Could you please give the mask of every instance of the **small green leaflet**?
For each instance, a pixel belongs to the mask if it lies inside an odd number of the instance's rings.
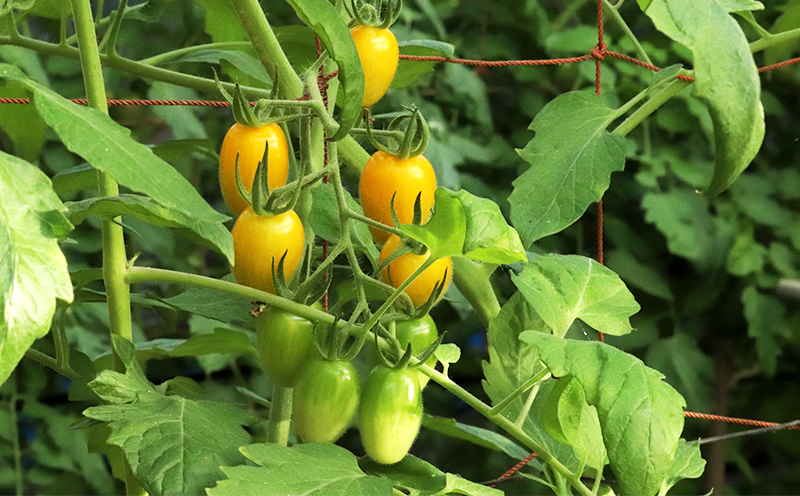
[[[517,460],[526,458],[530,453],[515,443],[515,442],[496,432],[474,426],[461,423],[451,418],[439,417],[426,414],[423,419],[423,426],[427,428],[455,438],[462,439],[487,448],[497,451],[502,451],[512,458]]]
[[[740,0],[639,0],[640,8],[650,17],[657,28],[669,37],[692,50],[694,57],[695,96],[706,101],[714,124],[716,163],[711,183],[704,193],[708,196],[713,196],[728,188],[754,158],[762,143],[765,131],[764,114],[760,98],[760,80],[748,41],[739,25],[728,13],[726,9],[751,10],[763,6],[758,2]]]
[[[512,224],[518,231],[526,248],[539,239],[562,230],[577,220],[591,203],[599,201],[609,186],[611,173],[624,169],[624,139],[621,135],[609,133],[606,128],[617,115],[616,111],[605,106],[598,95],[583,92],[571,92],[559,96],[547,104],[534,119],[529,128],[537,133],[519,155],[532,166],[513,182],[514,189],[509,197]]]
[[[670,474],[670,468],[677,449],[684,422],[683,409],[685,402],[681,395],[665,382],[661,373],[647,367],[637,358],[603,342],[567,340],[536,331],[527,331],[520,334],[520,341],[538,347],[539,357],[556,378],[571,374],[579,381],[585,393],[588,404],[596,406],[610,465],[624,494],[649,496],[655,494]]]
[[[530,263],[524,264],[522,273],[512,275],[513,282],[557,337],[564,336],[576,318],[579,319],[598,331],[612,335],[623,335],[631,332],[630,317],[639,311],[640,307],[618,275],[606,267],[591,259],[574,255],[561,255],[551,254],[534,258]]]
[[[69,303],[73,300],[73,292],[66,260],[58,244],[58,239],[66,235],[72,228],[65,215],[67,209],[53,191],[50,181],[40,169],[18,158],[0,152],[0,384],[4,383],[35,339],[48,334],[56,306],[56,298]]]
[[[759,361],[766,375],[770,376],[774,375],[777,367],[777,358],[782,352],[781,346],[785,340],[789,338],[785,315],[786,309],[779,299],[771,295],[762,294],[755,287],[751,286],[742,291],[741,300],[744,306],[744,313],[748,326],[748,336],[756,340],[756,348]]]
[[[391,83],[392,88],[402,89],[411,86],[423,76],[427,74],[432,73],[437,62],[433,62],[409,60],[400,60],[398,66],[396,73]],[[453,57],[454,53],[454,46],[450,44],[446,43],[428,40],[413,40],[409,41],[399,42],[399,51],[400,55],[426,56]]]
[[[387,480],[365,474],[359,467],[356,457],[345,449],[330,443],[297,444],[291,448],[272,444],[254,444],[243,446],[240,450],[245,457],[257,465],[222,466],[222,470],[227,477],[205,492],[210,496],[225,496],[235,494],[239,496],[265,496],[323,494],[327,496],[352,496],[361,495],[388,496],[392,495],[392,486]]]
[[[706,462],[701,456],[700,445],[696,443],[692,444],[687,443],[684,439],[680,439],[677,451],[668,472],[662,487],[661,494],[666,494],[669,489],[682,479],[691,479],[698,478],[703,474]]]

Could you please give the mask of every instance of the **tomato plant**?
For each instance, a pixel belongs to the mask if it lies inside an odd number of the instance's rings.
[[[397,463],[407,454],[418,434],[422,419],[422,401],[421,388],[415,371],[407,369],[395,369],[380,365],[372,370],[364,385],[359,408],[359,423],[362,442],[367,454],[374,460],[382,464],[390,464]]]
[[[438,333],[436,325],[433,319],[430,315],[426,315],[422,318],[396,321],[395,336],[404,350],[410,343],[413,354],[418,354],[424,350],[436,341],[438,337]],[[423,389],[429,380],[428,376],[421,372],[416,372],[421,386]],[[431,356],[425,363],[430,366],[435,366],[437,361],[435,356]]]
[[[416,306],[422,306],[430,297],[438,284],[441,288],[440,299],[449,285],[452,274],[452,261],[450,257],[444,257],[436,260],[428,267],[405,288],[405,292]],[[397,289],[419,269],[430,257],[430,252],[420,255],[413,253],[406,253],[393,260],[382,272],[382,279]],[[396,250],[402,246],[402,241],[397,235],[391,235],[382,247],[379,260],[384,261]]]
[[[434,202],[434,195],[437,185],[435,174],[430,162],[423,155],[402,159],[382,151],[377,151],[369,159],[361,175],[359,186],[359,193],[362,207],[366,216],[388,226],[393,226],[391,210],[393,204],[400,224],[407,224],[413,221],[415,203],[419,197],[422,217],[420,222],[425,223],[429,218]],[[383,243],[389,238],[389,233],[376,227],[368,226],[376,242]]]
[[[370,26],[364,26],[358,25],[350,31],[357,50],[364,74],[365,86],[362,106],[367,107],[371,106],[383,97],[390,85],[397,69],[399,58],[399,51],[397,39],[389,29]]]
[[[239,193],[236,180],[236,170],[237,158],[239,176],[246,190],[250,193],[259,162],[266,159],[269,190],[285,185],[288,177],[289,159],[285,134],[278,123],[270,123],[257,128],[235,123],[225,135],[220,153],[219,176],[223,199],[234,214],[239,215],[248,205],[246,201]]]
[[[258,354],[262,367],[272,382],[283,387],[293,387],[305,368],[314,359],[313,328],[313,323],[306,319],[275,307],[268,306],[259,316],[256,320]]]
[[[300,376],[295,386],[292,416],[296,432],[304,442],[334,442],[339,439],[350,424],[356,412],[359,402],[359,380],[355,367],[348,361],[320,359],[308,365]]]
[[[278,215],[257,215],[251,207],[247,207],[238,218],[232,230],[235,258],[232,268],[233,275],[240,284],[274,293],[273,268],[277,269],[282,260],[285,280],[289,281],[299,265],[305,245],[303,224],[293,209]]]

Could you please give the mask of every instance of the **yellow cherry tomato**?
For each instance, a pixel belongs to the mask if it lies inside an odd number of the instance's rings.
[[[399,62],[399,52],[398,43],[393,33],[388,29],[384,29],[368,26],[356,26],[350,31],[356,47],[365,77],[365,88],[362,107],[368,107],[381,99],[391,84]]]
[[[440,298],[450,283],[452,272],[452,262],[450,257],[445,257],[437,260],[417,277],[405,290],[415,306],[420,306],[427,302],[437,283],[444,281],[444,286]],[[382,272],[382,280],[396,288],[403,284],[431,255],[427,251],[423,256],[412,253],[404,254],[393,261]],[[382,248],[379,260],[384,261],[391,254],[402,245],[401,239],[396,235],[391,235]]]
[[[232,230],[234,249],[234,264],[232,271],[237,283],[275,294],[272,273],[272,264],[276,269],[285,253],[283,270],[286,282],[290,280],[299,265],[304,249],[305,242],[303,224],[293,209],[279,215],[265,216],[257,215],[249,205],[239,216]]]
[[[239,215],[248,205],[245,199],[241,197],[237,188],[235,166],[238,152],[239,175],[247,191],[251,192],[256,170],[259,162],[263,160],[265,151],[267,151],[268,183],[269,189],[272,190],[285,185],[288,177],[289,158],[287,142],[284,132],[278,124],[273,123],[257,128],[249,127],[236,123],[228,130],[223,141],[220,157],[219,177],[224,200],[234,214]]]
[[[412,223],[416,198],[421,194],[420,204],[423,224],[429,219],[434,202],[434,196],[437,185],[435,173],[429,161],[422,154],[402,160],[382,151],[377,151],[368,161],[361,175],[359,186],[359,193],[364,214],[368,217],[388,226],[393,226],[391,211],[392,199],[394,195],[394,207],[401,225]],[[389,233],[373,226],[368,226],[376,242],[383,244],[389,237]]]

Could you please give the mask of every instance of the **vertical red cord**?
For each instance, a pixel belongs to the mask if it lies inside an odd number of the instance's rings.
[[[598,0],[597,4],[598,26],[598,43],[596,48],[593,52],[595,57],[596,71],[596,95],[601,95],[601,64],[606,48],[604,41],[603,7],[602,0]],[[603,211],[603,198],[597,203],[597,244],[598,250],[597,259],[600,264],[604,264],[603,230],[604,232]],[[604,342],[604,334],[599,331],[599,341]]]

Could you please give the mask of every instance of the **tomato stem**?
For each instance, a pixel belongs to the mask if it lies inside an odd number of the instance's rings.
[[[293,388],[285,388],[274,384],[267,432],[267,441],[273,443],[283,446],[287,446],[290,431],[293,393]]]
[[[667,101],[676,95],[693,82],[675,79],[664,87],[664,88],[643,104],[618,126],[612,132],[625,136],[629,133]]]

